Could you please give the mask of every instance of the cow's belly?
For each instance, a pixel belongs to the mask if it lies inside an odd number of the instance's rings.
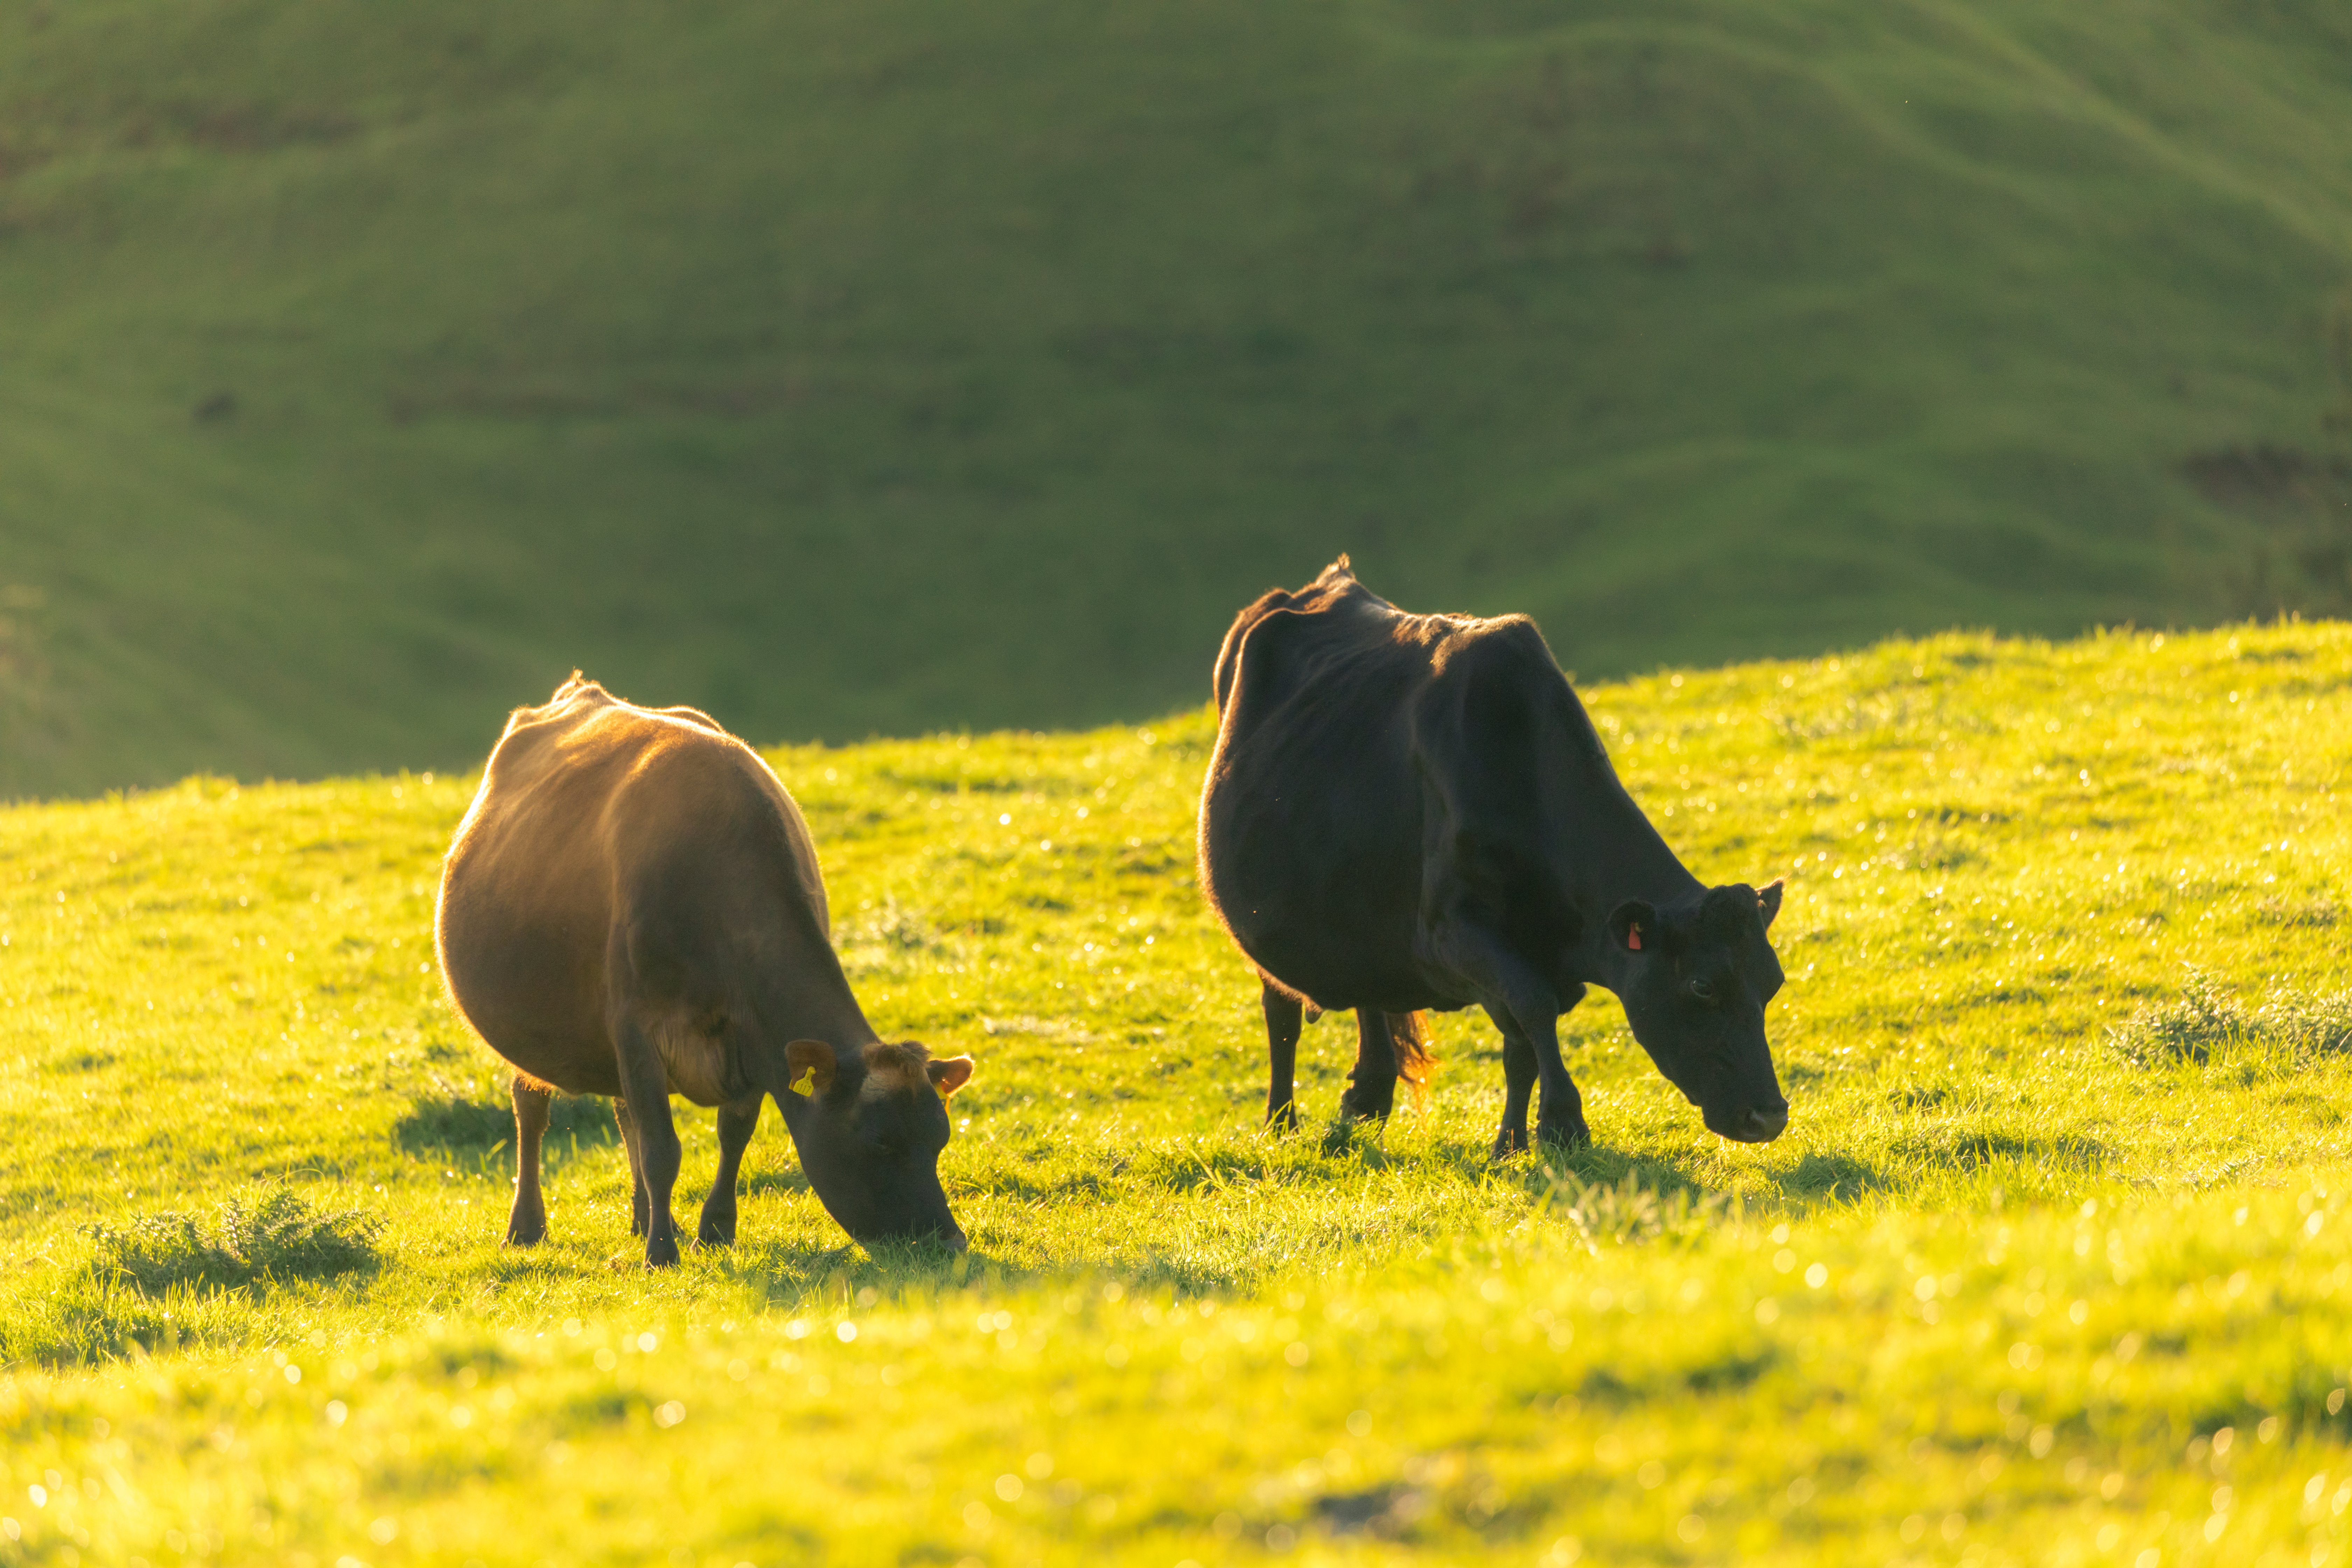
[[[1467,1005],[1470,999],[1452,996],[1434,986],[1414,963],[1383,963],[1361,954],[1341,954],[1323,951],[1276,952],[1265,957],[1251,954],[1262,972],[1322,1010],[1335,1012],[1368,1008],[1384,1012],[1453,1011]]]
[[[509,962],[529,944],[505,942],[499,952],[461,956],[453,943],[449,963],[451,990],[468,1023],[500,1057],[528,1075],[573,1094],[619,1092],[616,1059],[597,984],[572,966]]]
[[[1229,716],[1225,767],[1212,780],[1204,823],[1213,895],[1225,922],[1246,954],[1277,982],[1330,1008],[1370,1006],[1402,1011],[1444,1005],[1424,976],[1417,953],[1423,849],[1420,788],[1394,721],[1393,693],[1371,692],[1360,703],[1329,704],[1311,692],[1276,703],[1261,715],[1237,710]]]
[[[554,918],[539,900],[508,900],[490,889],[458,881],[442,910],[441,956],[453,998],[473,1028],[498,1054],[523,1072],[571,1093],[618,1093],[617,1064],[608,1028],[604,952],[609,921],[576,910],[570,919]]]
[[[1434,990],[1418,953],[1418,875],[1403,874],[1398,858],[1362,855],[1339,858],[1279,850],[1253,858],[1225,888],[1221,878],[1221,908],[1240,947],[1259,968],[1285,986],[1331,1010],[1364,1007],[1405,1011],[1456,1005]],[[1417,856],[1407,864],[1417,872]]]

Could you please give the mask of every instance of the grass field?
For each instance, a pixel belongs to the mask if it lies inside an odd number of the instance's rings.
[[[469,764],[508,706],[584,663],[617,687],[706,703],[752,734],[808,739],[1129,721],[1201,700],[1207,653],[1237,604],[1350,549],[1380,590],[1412,607],[1538,613],[1566,663],[1590,676],[1827,649],[1960,625],[2042,635],[2352,606],[2343,387],[2326,347],[2352,272],[2352,22],[2326,0],[1171,0],[644,6],[571,0],[494,11],[452,0],[20,0],[0,6],[0,797],[89,794],[205,771],[285,777]]]
[[[771,753],[824,846],[840,947],[878,1026],[980,1058],[942,1170],[972,1253],[858,1252],[817,1208],[772,1114],[747,1163],[740,1243],[651,1275],[627,1233],[624,1159],[600,1107],[563,1104],[550,1145],[551,1242],[501,1250],[510,1133],[495,1066],[456,1020],[429,970],[429,886],[469,781],[418,774],[252,788],[203,778],[152,794],[0,812],[0,1563],[2342,1563],[2352,1561],[2352,1222],[2346,1210],[2352,997],[2343,951],[2352,626],[2293,625],[2046,645],[1957,637],[1587,689],[1621,770],[1694,868],[1712,879],[1790,878],[1776,937],[1790,978],[1770,1020],[1795,1117],[1779,1143],[1744,1148],[1706,1135],[1599,998],[1570,1015],[1568,1047],[1598,1142],[1566,1161],[1488,1158],[1502,1076],[1492,1034],[1470,1016],[1440,1019],[1441,1072],[1427,1107],[1349,1136],[1328,1126],[1352,1036],[1327,1022],[1304,1042],[1305,1132],[1265,1137],[1255,985],[1206,919],[1192,882],[1188,819],[1210,727],[1198,710],[1139,730],[961,736]],[[715,1156],[709,1115],[688,1110],[688,1205]]]

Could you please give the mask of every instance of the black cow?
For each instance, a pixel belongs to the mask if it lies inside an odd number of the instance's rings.
[[[470,1024],[513,1067],[519,1178],[507,1240],[531,1245],[546,1232],[538,1166],[552,1089],[612,1096],[633,1174],[632,1219],[652,1265],[677,1260],[670,1199],[681,1156],[667,1094],[719,1108],[719,1169],[699,1222],[703,1242],[733,1241],[738,1169],[767,1095],[777,1100],[813,1189],[832,1215],[859,1241],[932,1236],[963,1247],[935,1168],[950,1130],[945,1100],[972,1076],[971,1058],[932,1059],[921,1045],[881,1042],[854,998],[829,940],[829,912],[814,846],[797,805],[754,752],[694,709],[637,709],[574,674],[544,706],[513,713],[446,860],[436,924],[442,965],[452,994]]]
[[[1788,1122],[1764,1028],[1764,1009],[1784,979],[1766,933],[1781,903],[1781,885],[1705,887],[1687,872],[1622,786],[1593,727],[1531,619],[1406,615],[1360,585],[1344,555],[1299,592],[1270,591],[1237,616],[1218,656],[1214,679],[1222,725],[1202,795],[1199,843],[1202,888],[1236,942],[1265,976],[1277,1079],[1288,1077],[1281,997],[1390,1015],[1481,1005],[1503,1034],[1507,1099],[1496,1152],[1524,1148],[1529,1089],[1541,1082],[1538,1137],[1564,1145],[1590,1140],[1580,1096],[1560,1058],[1556,1019],[1596,984],[1620,997],[1635,1037],[1716,1133],[1748,1142],[1773,1140]],[[1367,1027],[1349,1110],[1386,1109],[1367,1085],[1395,1055]]]

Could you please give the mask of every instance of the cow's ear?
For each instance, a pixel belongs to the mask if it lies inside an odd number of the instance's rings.
[[[942,1099],[949,1098],[971,1080],[974,1071],[974,1062],[969,1055],[932,1060],[926,1064],[926,1072],[931,1084]]]
[[[1784,883],[1782,879],[1777,879],[1758,891],[1759,908],[1764,928],[1768,931],[1780,910]]]
[[[1655,911],[1648,902],[1638,900],[1630,900],[1618,906],[1608,918],[1608,928],[1612,940],[1618,948],[1633,952],[1654,951],[1660,945],[1662,933]]]
[[[826,1042],[812,1039],[791,1041],[786,1049],[787,1088],[796,1088],[803,1074],[810,1079],[809,1092],[812,1096],[821,1096],[829,1090],[836,1077],[837,1060],[834,1048]]]

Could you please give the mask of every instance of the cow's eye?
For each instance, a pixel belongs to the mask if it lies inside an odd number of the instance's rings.
[[[1713,1005],[1717,996],[1716,987],[1711,980],[1702,976],[1691,979],[1688,984],[1689,994],[1696,1000],[1705,1005]]]

